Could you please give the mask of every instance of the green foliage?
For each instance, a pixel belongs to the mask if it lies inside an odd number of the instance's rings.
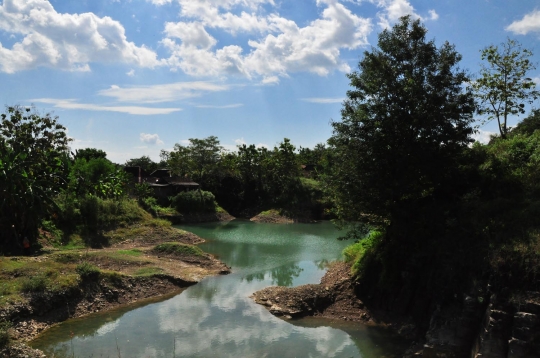
[[[529,60],[534,55],[530,50],[522,48],[520,42],[510,39],[500,45],[500,47],[492,45],[482,50],[482,60],[487,62],[481,69],[479,78],[471,85],[479,102],[478,113],[487,115],[487,120],[497,119],[500,135],[505,139],[510,129],[507,125],[508,116],[521,114],[525,113],[525,104],[531,103],[540,96],[540,92],[536,90],[536,83],[526,75],[535,69],[534,63]]]
[[[96,158],[90,159],[80,158],[75,160],[70,169],[69,180],[69,192],[81,196],[90,195],[97,196],[101,198],[118,198],[124,195],[126,191],[126,185],[128,181],[127,174],[120,168],[105,158]]]
[[[376,228],[410,226],[411,221],[422,217],[421,211],[433,212],[425,207],[453,195],[454,185],[462,153],[471,140],[474,103],[471,93],[463,92],[462,85],[469,79],[457,66],[461,58],[452,45],[445,43],[438,49],[433,41],[426,41],[426,29],[418,22],[405,17],[391,29],[383,31],[379,36],[378,47],[365,54],[359,65],[360,70],[348,75],[352,87],[342,108],[342,122],[332,122],[334,131],[329,143],[335,152],[332,172],[326,179],[338,218],[344,221],[364,223]]]
[[[177,243],[163,243],[155,246],[153,250],[158,253],[179,256],[203,256],[204,254],[202,250],[196,246]]]
[[[358,278],[362,279],[362,277],[371,262],[368,262],[373,259],[373,255],[376,255],[376,251],[377,245],[379,245],[384,237],[383,233],[376,231],[371,231],[366,237],[355,243],[347,247],[343,251],[343,255],[345,259],[345,262],[352,264],[352,274]]]
[[[199,190],[195,191],[182,192],[180,193],[172,199],[172,204],[177,211],[183,214],[212,213],[215,213],[217,204],[216,204],[214,195],[210,192]]]
[[[67,150],[69,140],[66,135],[64,127],[58,123],[56,118],[48,114],[40,115],[35,109],[18,107],[8,107],[5,113],[1,115],[0,128],[0,236],[4,237],[0,251],[4,253],[16,250],[25,235],[31,242],[35,241],[38,235],[38,226],[41,221],[56,210],[56,206],[53,200],[66,181],[63,179],[67,165]]]
[[[11,322],[5,320],[1,320],[0,323],[0,350],[8,346],[10,341],[9,330],[12,326]]]
[[[125,166],[139,167],[141,168],[149,174],[158,169],[159,168],[159,164],[154,162],[150,157],[146,156],[143,156],[139,158],[134,158],[127,161],[126,160]]]
[[[535,131],[540,129],[540,109],[534,109],[529,116],[524,119],[520,122],[517,125],[510,133],[512,135],[520,134],[525,135],[532,135]]]
[[[86,161],[90,161],[94,159],[104,159],[106,158],[106,154],[107,153],[102,150],[94,148],[87,148],[83,149],[75,150],[74,159],[76,161],[80,159],[85,159]]]
[[[38,274],[30,277],[26,277],[22,282],[21,289],[22,292],[30,293],[33,293],[42,292],[46,290],[48,282],[47,283],[47,278],[42,274]]]
[[[99,277],[101,272],[100,269],[93,265],[87,262],[83,262],[83,263],[77,265],[76,267],[76,271],[83,281],[96,281]]]

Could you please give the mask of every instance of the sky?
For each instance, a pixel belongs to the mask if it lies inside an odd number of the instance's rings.
[[[376,47],[378,34],[406,15],[421,19],[428,31],[427,39],[434,39],[438,46],[449,41],[463,57],[460,66],[473,76],[478,73],[481,64],[480,51],[487,46],[500,44],[510,37],[534,52],[533,62],[540,63],[540,0],[76,0],[2,0],[0,7],[0,105],[34,105],[40,113],[53,113],[67,129],[72,149],[97,148],[106,151],[110,160],[119,163],[146,155],[157,162],[161,150],[171,150],[176,143],[187,144],[189,138],[218,137],[223,147],[231,151],[241,144],[253,144],[271,148],[287,137],[298,147],[312,147],[327,140],[332,134],[331,121],[340,121],[342,103],[350,87],[346,74],[356,70],[364,52]],[[479,126],[478,140],[484,141],[497,130],[495,122]],[[540,85],[540,66],[529,75]],[[509,125],[514,125],[522,117],[511,118]]]

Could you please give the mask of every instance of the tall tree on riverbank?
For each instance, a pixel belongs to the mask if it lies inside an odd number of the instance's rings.
[[[533,54],[530,50],[523,48],[520,43],[509,38],[507,41],[498,46],[491,45],[482,50],[482,60],[488,62],[481,69],[479,78],[474,82],[472,87],[479,101],[478,113],[487,115],[487,121],[496,119],[501,137],[505,139],[509,131],[508,122],[508,115],[525,114],[525,104],[530,104],[540,96],[540,92],[536,90],[536,84],[532,79],[527,77],[527,73],[537,68],[530,60]]]
[[[438,49],[433,41],[426,41],[426,29],[418,21],[412,21],[410,17],[405,17],[391,29],[383,31],[379,36],[378,47],[365,54],[359,65],[359,70],[348,75],[352,89],[347,92],[348,99],[343,104],[342,121],[332,123],[334,132],[328,143],[336,151],[334,167],[329,182],[338,217],[345,222],[359,222],[377,228],[402,230],[421,218],[417,216],[428,206],[435,207],[434,202],[447,200],[454,195],[456,171],[462,151],[471,140],[474,104],[472,93],[463,90],[462,86],[468,79],[465,73],[456,67],[461,57],[450,44],[445,43]]]

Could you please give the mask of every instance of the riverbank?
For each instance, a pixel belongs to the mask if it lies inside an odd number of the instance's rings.
[[[390,315],[382,311],[369,308],[355,293],[356,284],[351,275],[350,265],[343,262],[336,262],[331,265],[319,284],[309,284],[290,288],[277,286],[268,287],[254,293],[251,297],[255,302],[264,306],[273,314],[288,319],[309,316],[322,317],[334,320],[341,320],[359,322],[363,324],[384,326],[392,328],[405,339],[414,339],[417,329],[409,318],[402,316]]]
[[[487,302],[466,295],[460,300],[440,305],[432,312],[426,313],[429,320],[427,330],[422,328],[410,317],[391,311],[385,311],[361,300],[356,293],[357,285],[351,275],[351,266],[345,263],[340,262],[332,264],[319,284],[312,284],[289,288],[276,286],[268,287],[256,292],[251,296],[255,302],[264,306],[274,315],[289,319],[310,316],[322,317],[330,319],[360,322],[364,324],[385,326],[393,330],[402,337],[411,341],[411,345],[407,351],[402,353],[404,357],[478,357],[482,356],[497,357],[528,358],[539,357],[540,343],[540,292],[535,292],[491,294]]]
[[[68,250],[45,249],[43,255],[32,257],[5,257],[0,259],[0,278],[1,298],[0,319],[11,323],[9,335],[14,347],[0,352],[0,356],[25,356],[30,351],[17,355],[26,349],[20,344],[30,340],[51,326],[66,319],[106,310],[145,299],[175,292],[194,284],[208,276],[230,273],[230,268],[212,256],[199,249],[196,245],[205,241],[194,234],[174,228],[158,220],[129,227],[119,228],[106,233],[112,244],[108,247],[100,249],[83,248]]]

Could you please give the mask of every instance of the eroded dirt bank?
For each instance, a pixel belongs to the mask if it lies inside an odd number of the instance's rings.
[[[391,312],[374,309],[360,300],[355,292],[356,284],[350,274],[350,266],[344,263],[337,263],[330,267],[320,284],[311,284],[291,288],[283,287],[269,287],[254,293],[252,297],[256,302],[265,306],[272,314],[286,318],[309,316],[315,316],[387,326],[411,342],[410,348],[402,354],[405,358],[418,356],[456,358],[471,357],[540,358],[540,292],[532,292],[501,295],[491,294],[486,303],[470,295],[466,295],[460,300],[438,306],[428,315],[429,319],[427,331],[415,325],[412,318]]]
[[[205,277],[212,275],[226,274],[230,272],[230,268],[212,256],[199,250],[195,253],[164,253],[155,250],[156,245],[163,242],[190,245],[205,242],[199,236],[179,230],[173,231],[155,228],[154,232],[144,231],[144,234],[122,241],[108,248],[92,250],[76,250],[27,258],[15,257],[6,259],[19,261],[24,260],[37,261],[41,264],[46,264],[48,260],[74,265],[80,262],[85,262],[93,265],[101,270],[99,277],[89,278],[81,278],[77,286],[57,292],[44,291],[25,294],[22,300],[0,307],[0,319],[11,321],[10,337],[15,341],[10,347],[0,351],[0,357],[44,357],[43,353],[23,345],[52,325],[70,318],[79,317],[92,313],[106,310],[152,297],[173,293],[198,282]],[[142,270],[147,270],[149,274],[141,274]],[[132,257],[125,253],[137,253]]]
[[[267,307],[272,314],[289,318],[308,316],[315,316],[359,322],[366,324],[374,324],[394,327],[396,331],[406,338],[412,339],[416,333],[414,325],[405,317],[391,316],[381,311],[369,309],[355,294],[355,282],[351,276],[350,266],[340,261],[332,265],[322,279],[320,284],[309,284],[291,288],[283,287],[268,287],[254,293],[252,297],[256,302]]]

